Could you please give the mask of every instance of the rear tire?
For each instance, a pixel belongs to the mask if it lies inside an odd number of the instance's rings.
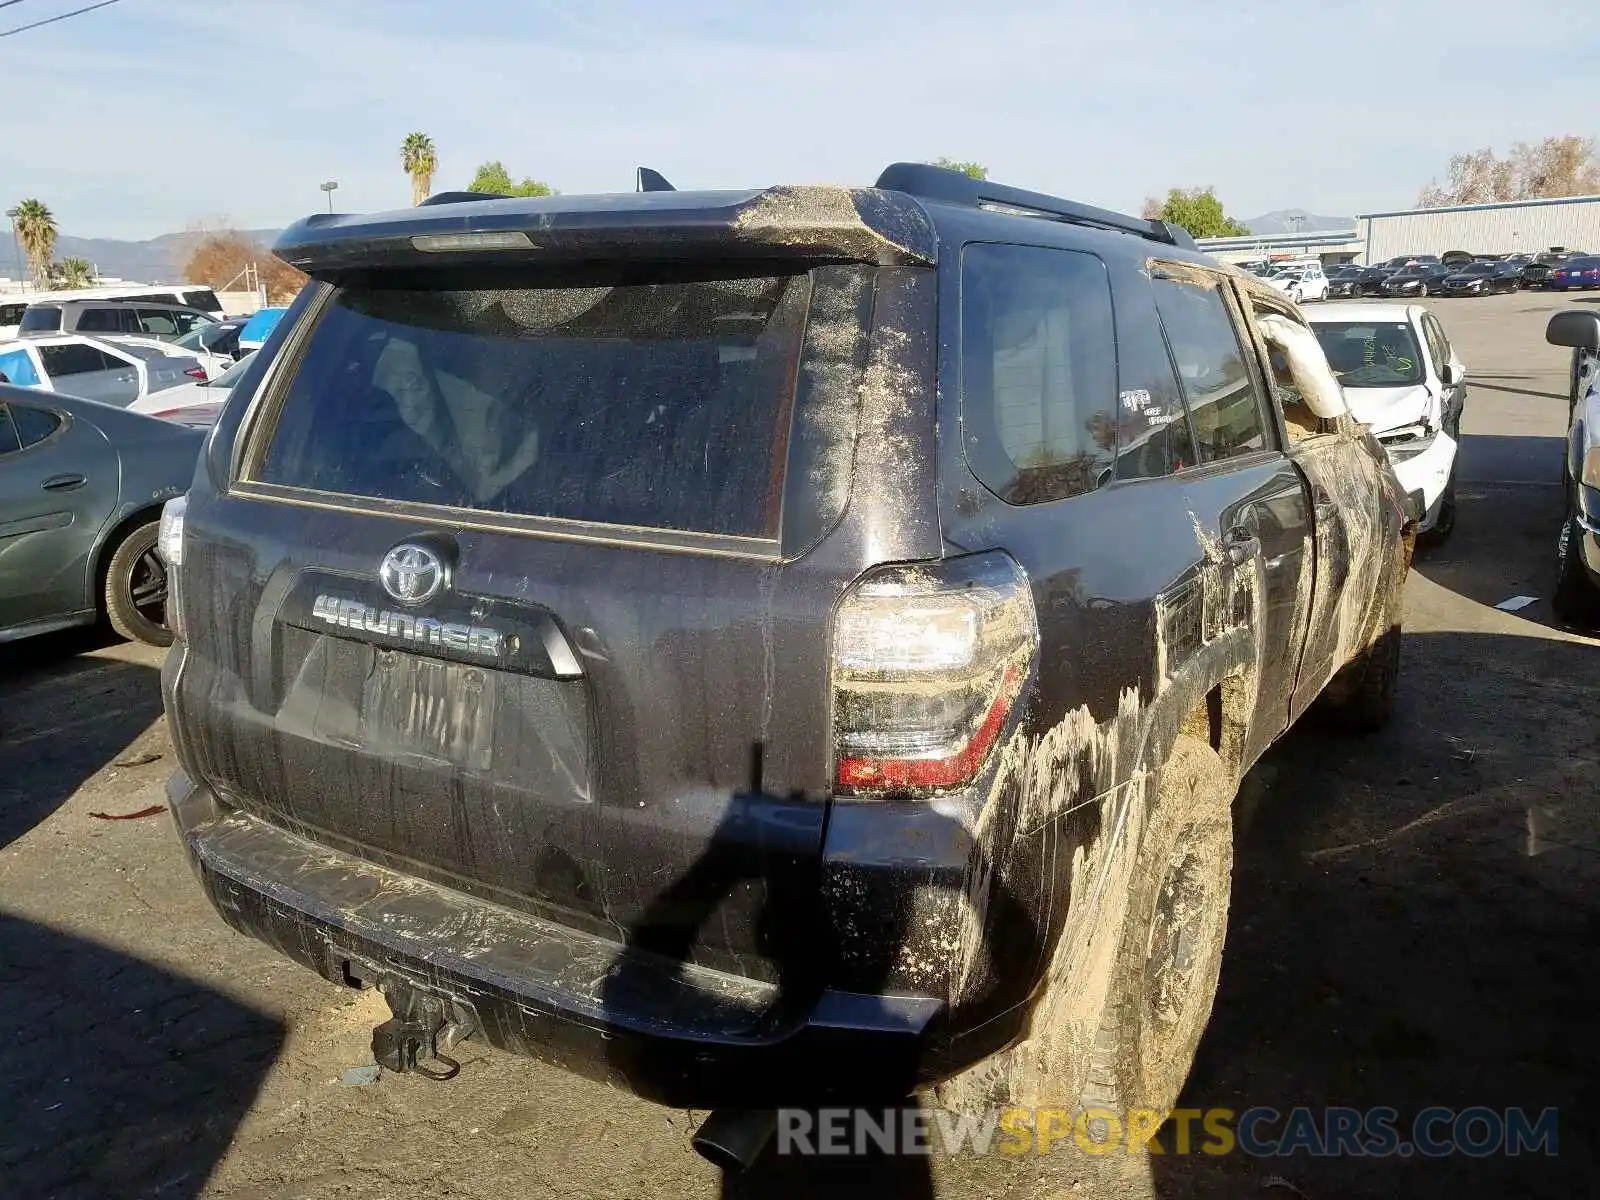
[[[1222,964],[1230,900],[1234,851],[1232,815],[1233,786],[1223,760],[1204,740],[1181,735],[1160,775],[1129,886],[1129,900],[1103,1013],[1090,1054],[1081,1110],[1105,1109],[1123,1119],[1132,1108],[1167,1113],[1176,1105],[1212,1011]]]
[[[151,522],[134,529],[118,544],[107,566],[103,595],[106,617],[115,631],[126,639],[161,647],[169,646],[174,638],[165,623],[165,607],[168,585],[167,569],[155,550],[159,528],[158,522]]]

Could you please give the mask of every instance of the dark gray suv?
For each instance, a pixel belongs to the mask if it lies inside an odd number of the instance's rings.
[[[1315,701],[1357,727],[1382,724],[1394,700],[1402,582],[1416,522],[1379,445],[1343,411],[1313,337],[1288,299],[1200,254],[1170,226],[903,163],[869,187],[670,192],[501,201],[449,196],[403,213],[312,217],[285,232],[275,253],[313,278],[225,406],[187,499],[167,517],[178,642],[163,679],[180,762],[170,805],[201,880],[224,920],[340,984],[382,986],[395,1015],[373,1035],[383,1065],[445,1074],[461,1037],[544,1057],[676,1106],[743,1109],[736,1146],[760,1145],[761,1109],[937,1090],[941,1102],[1171,1107],[1208,1017],[1220,966],[1232,861],[1231,805],[1242,772]]]

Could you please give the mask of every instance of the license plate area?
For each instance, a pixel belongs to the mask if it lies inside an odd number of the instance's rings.
[[[499,705],[498,674],[480,667],[426,658],[403,652],[380,648],[374,650],[372,669],[364,682],[360,713],[362,747],[374,753],[418,757],[475,771],[487,771],[492,767]]]

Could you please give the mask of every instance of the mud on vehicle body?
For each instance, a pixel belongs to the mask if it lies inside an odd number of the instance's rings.
[[[374,1039],[381,1062],[405,1069],[469,1036],[547,1058],[680,1107],[745,1107],[900,1096],[933,1085],[947,1102],[1173,1099],[1210,1010],[1228,903],[1231,801],[1241,774],[1344,671],[1362,675],[1394,632],[1413,519],[1380,447],[1348,415],[1324,362],[1270,352],[1271,317],[1306,332],[1288,300],[1197,253],[1179,230],[928,168],[896,165],[874,187],[450,202],[380,217],[314,217],[286,232],[276,251],[314,279],[233,394],[162,542],[175,562],[180,640],[163,680],[182,767],[169,798],[198,873],[224,919],[338,982],[383,985],[397,1015]]]

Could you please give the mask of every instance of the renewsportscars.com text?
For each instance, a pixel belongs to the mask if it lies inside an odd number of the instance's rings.
[[[1396,1108],[1321,1108],[1177,1109],[1169,1114],[1137,1109],[1125,1111],[1010,1108],[977,1115],[915,1109],[779,1109],[776,1144],[779,1155],[818,1156],[878,1153],[913,1155],[1020,1155],[1081,1152],[1092,1155],[1130,1153],[1219,1156],[1240,1153],[1256,1157],[1412,1157],[1554,1155],[1558,1154],[1558,1111],[1467,1107],[1428,1107],[1404,1118]]]

